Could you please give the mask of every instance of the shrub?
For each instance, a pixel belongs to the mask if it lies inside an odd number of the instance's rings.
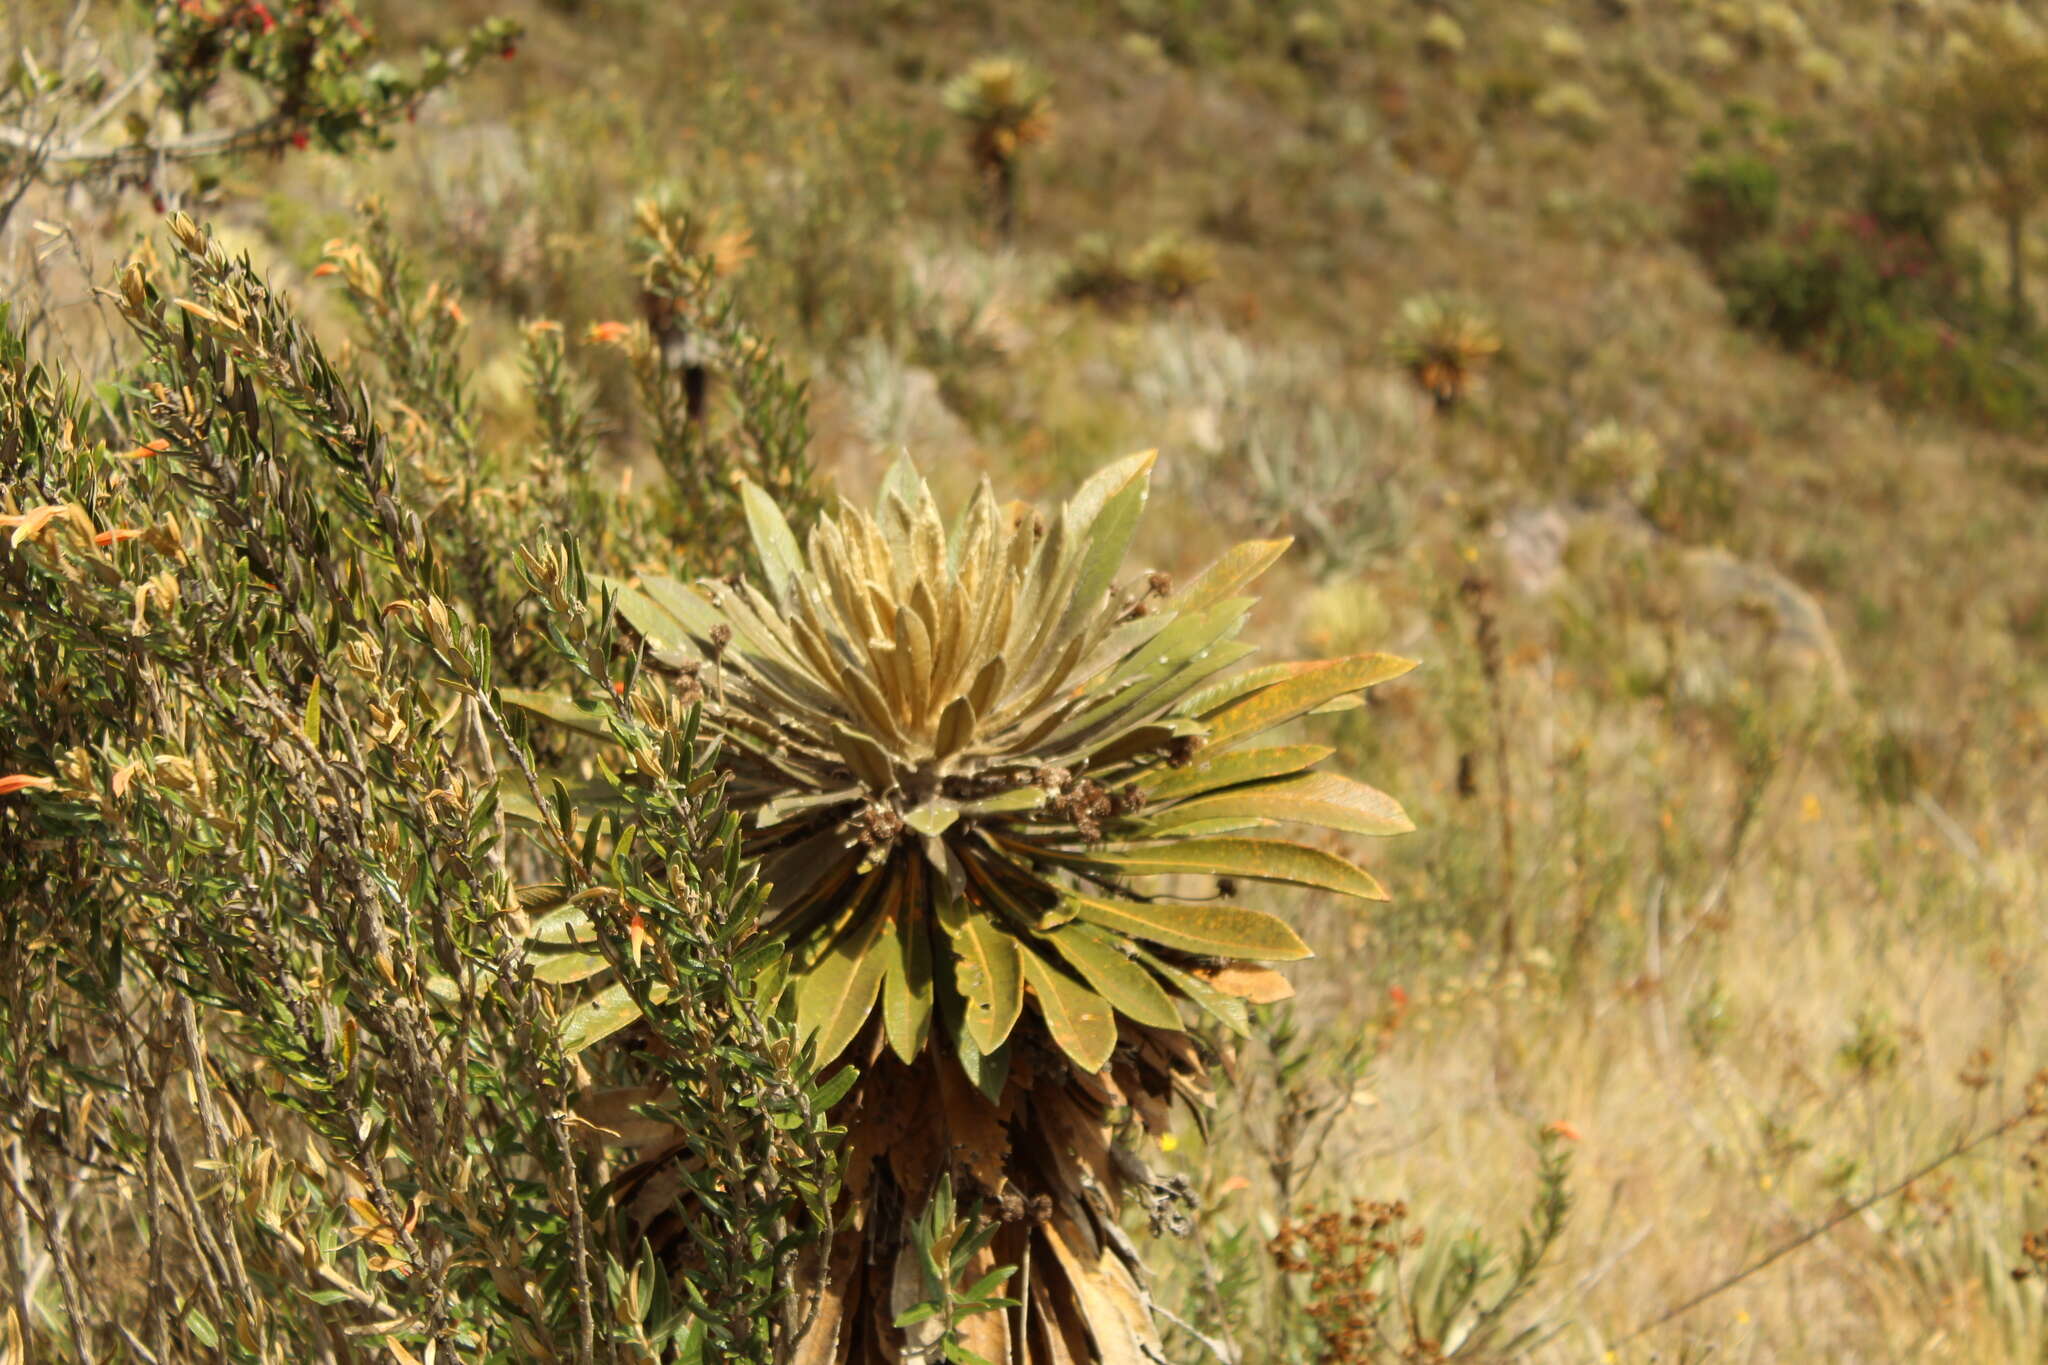
[[[1182,301],[1217,276],[1215,253],[1209,246],[1169,231],[1156,234],[1127,256],[1120,253],[1110,238],[1095,233],[1083,238],[1054,283],[1055,292],[1066,299],[1089,301],[1114,310],[1142,304],[1170,304]]]
[[[1930,154],[1951,159],[1966,170],[1977,195],[2004,228],[2007,275],[2006,325],[2017,333],[2030,321],[2026,275],[2028,223],[2048,195],[2048,28],[2017,7],[1999,7],[1965,15],[1957,35],[1967,40],[1954,47],[1945,61],[1918,74],[1905,93],[1926,118]]]
[[[1777,219],[1781,181],[1774,165],[1747,153],[1702,158],[1694,162],[1685,175],[1686,240],[1711,261],[1768,231]]]
[[[1837,224],[1807,225],[1799,233],[1752,242],[1723,261],[1719,274],[1731,316],[1741,325],[1764,333],[1788,349],[1799,350],[1827,341],[1866,315],[1885,293],[1886,275],[1861,238]]]
[[[506,20],[487,21],[447,48],[422,48],[402,66],[380,56],[375,35],[347,2],[297,5],[196,1],[149,5],[149,62],[127,81],[111,82],[87,33],[71,33],[42,55],[25,48],[0,93],[0,189],[41,183],[142,188],[162,203],[212,183],[213,175],[173,176],[178,169],[218,164],[226,156],[318,146],[341,152],[381,144],[390,125],[413,113],[427,96],[493,55],[512,56],[519,30]],[[128,137],[119,140],[96,131],[116,113],[124,114]],[[0,227],[21,200],[12,193],[0,197]]]
[[[1605,106],[1590,88],[1579,82],[1565,81],[1546,87],[1532,102],[1531,111],[1540,119],[1582,141],[1593,141],[1603,134],[1610,119]]]
[[[1641,503],[1649,497],[1656,484],[1665,453],[1655,435],[1643,429],[1626,427],[1610,419],[1591,428],[1573,444],[1566,470],[1568,486],[1575,497],[1588,502],[1617,497],[1629,503]]]
[[[2038,423],[2044,412],[2038,368],[1964,287],[1969,273],[1915,233],[1887,233],[1870,215],[1851,215],[1754,242],[1724,258],[1718,275],[1734,320],[1847,375],[1872,382],[1887,399],[1903,406],[1950,407],[1996,427],[2019,428]]]
[[[1436,12],[1425,22],[1420,33],[1419,43],[1424,56],[1440,62],[1454,61],[1464,53],[1466,46],[1466,36],[1463,29],[1451,15]]]
[[[653,1358],[671,1347],[754,1358],[777,1332],[788,1258],[824,1225],[830,1169],[820,1099],[784,1022],[754,996],[759,892],[684,700],[648,689],[587,589],[569,533],[647,546],[649,523],[593,479],[583,413],[551,332],[529,349],[544,456],[480,447],[451,352],[456,312],[409,287],[402,261],[338,247],[383,374],[341,370],[250,267],[179,217],[168,265],[131,264],[115,292],[143,358],[101,411],[0,332],[0,613],[0,720],[14,795],[0,809],[0,1118],[17,1164],[0,1194],[12,1227],[34,1229],[5,1262],[34,1352],[109,1359],[137,1341],[156,1359],[306,1360],[345,1332],[404,1356]],[[587,780],[633,828],[575,819],[539,772],[549,758],[501,702],[500,679],[580,676],[602,696],[620,763]],[[634,1127],[676,1144],[678,1180],[638,1198],[698,1253],[664,1275],[629,1221],[606,1211],[607,1134]],[[600,1047],[623,1003],[654,1003],[631,1048]],[[576,949],[547,951],[555,904],[583,912]],[[611,968],[605,992],[581,987],[590,959]]]

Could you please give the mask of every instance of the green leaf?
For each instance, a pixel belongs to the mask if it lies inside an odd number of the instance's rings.
[[[933,797],[909,812],[904,818],[904,822],[919,833],[935,837],[942,834],[956,822],[962,809],[959,803],[943,797]]]
[[[828,1080],[814,1088],[811,1094],[811,1102],[819,1112],[827,1111],[835,1105],[850,1091],[860,1074],[858,1069],[850,1064],[841,1068]]]
[[[1325,746],[1305,744],[1219,752],[1211,759],[1198,753],[1195,761],[1180,769],[1165,767],[1152,770],[1137,781],[1153,803],[1170,801],[1242,783],[1291,774],[1313,766],[1335,751]]]
[[[921,908],[912,900],[879,947],[886,965],[882,993],[884,1026],[891,1047],[905,1064],[912,1062],[924,1046],[929,1034],[934,999],[930,943]]]
[[[996,1268],[983,1275],[960,1296],[970,1301],[979,1301],[986,1300],[1009,1279],[1018,1272],[1019,1267],[1007,1265]]]
[[[1223,744],[1241,736],[1259,733],[1293,719],[1332,700],[1404,674],[1415,666],[1414,661],[1387,654],[1365,654],[1348,658],[1294,665],[1289,676],[1208,714],[1210,744]]]
[[[921,491],[926,487],[924,481],[906,452],[900,455],[885,474],[880,494],[882,501],[892,496],[900,500],[905,509],[914,507],[919,503]]]
[[[1027,784],[962,804],[960,808],[964,814],[981,815],[1036,810],[1045,804],[1047,795],[1043,788],[1035,784]]]
[[[1149,490],[1149,474],[1156,459],[1156,452],[1145,452],[1110,465],[1099,478],[1116,490],[1101,503],[1101,508],[1083,532],[1085,548],[1079,572],[1061,631],[1100,608],[1130,545]],[[1085,485],[1070,506],[1084,506],[1092,491]]]
[[[1226,995],[1189,973],[1140,948],[1137,955],[1200,1008],[1240,1036],[1251,1037],[1249,1009],[1244,1000]]]
[[[1202,610],[1232,594],[1236,589],[1258,577],[1291,546],[1291,537],[1273,540],[1242,543],[1227,551],[1192,581],[1166,600],[1169,606],[1184,613]]]
[[[524,787],[523,778],[507,775],[499,779],[497,797],[498,803],[507,819],[538,826],[545,823],[542,811]]]
[[[641,1018],[641,1009],[624,984],[617,984],[603,990],[563,1018],[561,1025],[562,1046],[566,1054],[575,1055]],[[658,1004],[668,996],[668,986],[656,983],[649,991],[650,1000]]]
[[[1117,1032],[1113,1009],[1101,996],[1077,983],[1027,949],[1021,953],[1024,976],[1037,996],[1039,1007],[1053,1041],[1085,1072],[1097,1072],[1106,1064],[1116,1042]]]
[[[875,948],[890,928],[894,914],[871,907],[841,934],[818,961],[798,976],[795,989],[799,1033],[815,1039],[815,1065],[823,1066],[839,1056],[850,1043],[871,1014],[884,977],[885,959]],[[893,879],[885,904],[900,912],[901,878]]]
[[[526,936],[532,942],[550,946],[580,945],[597,942],[597,933],[586,909],[580,904],[559,902],[530,923]]]
[[[610,963],[601,954],[568,952],[531,956],[534,979],[553,984],[568,984],[588,979],[608,969]]]
[[[501,701],[548,720],[591,735],[609,737],[608,719],[611,713],[609,708],[596,701],[580,701],[559,693],[507,688],[500,691]]]
[[[616,580],[600,577],[596,581],[602,586],[611,590],[616,610],[645,641],[650,652],[666,663],[679,664],[696,657],[684,623],[644,592]]]
[[[1224,904],[1192,905],[1167,902],[1137,902],[1093,895],[1073,894],[1066,899],[1083,920],[1119,934],[1187,952],[1235,960],[1268,961],[1301,960],[1313,954],[1287,922],[1265,912]]]
[[[693,640],[706,640],[717,626],[727,623],[723,614],[692,586],[667,576],[647,575],[641,577],[640,590],[680,625],[685,636]],[[599,579],[608,586],[620,586],[613,580]]]
[[[1387,896],[1377,881],[1350,861],[1320,849],[1281,840],[1227,837],[1183,840],[1140,847],[1091,850],[1081,861],[1098,861],[1129,877],[1191,873],[1244,878],[1321,888],[1365,899],[1384,900]]]
[[[1304,824],[1376,837],[1412,832],[1414,825],[1396,801],[1378,790],[1338,774],[1319,772],[1234,788],[1184,802],[1156,815],[1150,822],[1150,830],[1162,833],[1200,822],[1246,817]]]
[[[1021,1011],[1023,999],[1022,951],[1018,941],[963,899],[941,908],[942,925],[947,929],[956,957],[954,976],[966,1003],[965,1028],[983,1054],[992,1053],[1007,1039]]]
[[[1202,838],[1241,833],[1247,831],[1274,827],[1279,822],[1257,817],[1233,816],[1220,818],[1192,820],[1184,824],[1166,820],[1158,825],[1162,832],[1170,831],[1172,837],[1185,839]]]
[[[1043,935],[1093,990],[1120,1012],[1143,1025],[1178,1030],[1185,1025],[1180,1013],[1152,975],[1122,952],[1110,937],[1087,925],[1074,924]]]
[[[790,581],[804,572],[803,556],[797,541],[773,498],[751,480],[741,482],[741,494],[751,535],[777,602],[787,605],[787,592]]]

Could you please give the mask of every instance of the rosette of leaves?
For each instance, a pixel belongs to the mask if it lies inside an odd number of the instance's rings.
[[[1441,409],[1449,409],[1464,397],[1476,378],[1490,365],[1502,348],[1501,336],[1490,318],[1474,305],[1459,299],[1437,294],[1424,294],[1405,301],[1388,338],[1388,348],[1396,360]]]
[[[1049,140],[1053,125],[1051,83],[1034,66],[1014,57],[988,57],[976,61],[946,85],[941,96],[946,108],[965,123],[970,156],[991,187],[997,231],[1007,239],[1015,224],[1017,162],[1024,148]]]
[[[1238,668],[1254,650],[1237,638],[1254,601],[1241,590],[1285,550],[1285,540],[1241,544],[1178,591],[1160,574],[1122,574],[1154,461],[1148,453],[1106,467],[1051,516],[997,500],[986,483],[951,526],[907,461],[890,472],[872,513],[844,504],[800,541],[766,494],[744,490],[762,577],[690,584],[654,575],[608,585],[651,660],[697,696],[769,890],[763,928],[786,947],[778,972],[817,1065],[851,1059],[861,1076],[834,1111],[847,1128],[843,1210],[820,1313],[796,1353],[801,1360],[898,1360],[909,1347],[896,1321],[924,1285],[907,1232],[943,1177],[987,1198],[1007,1216],[975,1272],[1029,1262],[1018,1308],[968,1319],[966,1347],[992,1361],[1141,1360],[1156,1344],[1137,1250],[1115,1220],[1118,1204],[1135,1194],[1172,1222],[1173,1190],[1113,1141],[1114,1119],[1156,1132],[1176,1097],[1204,1101],[1204,1055],[1186,1028],[1202,1013],[1242,1031],[1247,1003],[1283,997],[1286,983],[1265,964],[1310,955],[1284,919],[1220,893],[1253,886],[1301,887],[1369,901],[1385,894],[1368,872],[1326,847],[1267,834],[1284,822],[1373,836],[1412,828],[1389,795],[1319,767],[1329,748],[1264,738],[1297,717],[1346,705],[1412,665],[1385,654]],[[533,710],[576,724],[592,713],[564,698],[507,694]]]

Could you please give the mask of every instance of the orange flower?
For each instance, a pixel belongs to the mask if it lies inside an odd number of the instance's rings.
[[[94,541],[96,545],[103,546],[137,538],[144,534],[141,530],[129,528],[112,528],[95,534]]]
[[[171,442],[166,438],[158,438],[124,453],[123,458],[138,459],[148,459],[169,451]]]
[[[1571,1142],[1577,1142],[1581,1140],[1581,1135],[1576,1126],[1566,1120],[1556,1120],[1544,1126],[1543,1133]]]
[[[592,323],[586,333],[586,341],[598,344],[617,344],[625,340],[630,334],[630,326],[625,322],[614,320]]]
[[[332,261],[324,261],[314,267],[312,274],[314,278],[325,278],[339,273],[340,267]]]
[[[55,778],[48,776],[25,774],[0,775],[0,795],[10,795],[26,790],[35,790],[46,791],[54,789],[56,785]]]

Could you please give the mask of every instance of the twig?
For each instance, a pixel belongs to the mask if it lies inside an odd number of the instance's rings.
[[[39,164],[83,165],[99,169],[114,169],[127,165],[191,159],[249,149],[286,135],[284,121],[274,116],[240,128],[210,130],[163,142],[94,146],[70,145],[47,149],[44,139],[25,129],[0,124],[0,147],[31,154]]]

